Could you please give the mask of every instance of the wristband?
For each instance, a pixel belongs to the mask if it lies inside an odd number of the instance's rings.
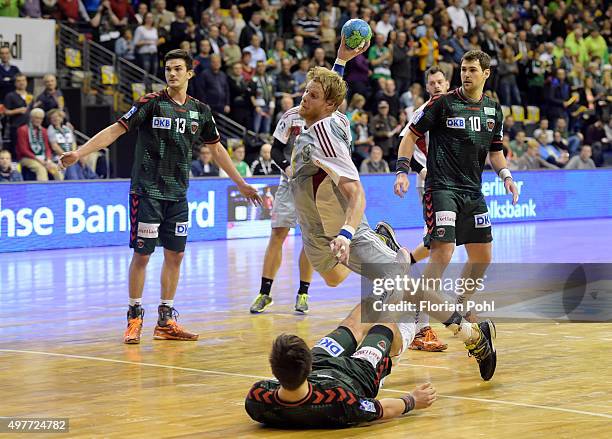
[[[355,232],[355,229],[351,226],[347,224],[345,224],[340,230],[337,236],[342,236],[346,238],[350,241],[351,241]]]
[[[405,414],[413,410],[415,406],[415,401],[414,397],[410,394],[406,394],[408,395],[401,397],[405,404],[405,408],[402,414]]]
[[[335,62],[333,66],[332,70],[338,74],[339,74],[342,78],[344,73],[346,62],[346,61],[336,58]]]
[[[410,171],[410,161],[411,160],[406,157],[399,157],[396,163],[396,169],[397,173],[404,173],[408,174]]]
[[[511,178],[512,180],[512,176],[510,170],[507,168],[502,168],[498,173],[499,178],[503,181],[505,181],[506,178]]]

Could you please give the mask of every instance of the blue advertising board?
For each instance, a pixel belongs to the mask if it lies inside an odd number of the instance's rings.
[[[116,245],[127,245],[129,236],[129,213],[128,200],[129,180],[100,180],[87,182],[9,183],[0,185],[0,252],[5,252]],[[562,170],[513,173],[520,192],[520,202],[514,207],[500,180],[491,172],[484,173],[482,189],[487,201],[492,224],[508,222],[612,217],[612,169],[590,171]],[[268,236],[270,228],[270,211],[279,178],[251,178],[249,183],[257,185],[264,199],[264,206],[260,208],[251,207],[229,179],[192,179],[188,193],[189,209],[189,241],[195,241]],[[397,228],[419,228],[423,226],[421,208],[414,185],[416,180],[411,176],[411,188],[403,200],[393,194],[394,175],[365,175],[362,179],[367,201],[366,213],[371,224],[383,219]]]

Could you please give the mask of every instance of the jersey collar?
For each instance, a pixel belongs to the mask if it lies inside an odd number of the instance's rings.
[[[278,404],[285,406],[293,407],[301,405],[308,401],[312,395],[313,389],[312,390],[312,385],[309,381],[308,384],[308,388],[309,386],[308,392],[305,397],[297,401],[293,402],[286,402],[281,399],[278,395],[278,389],[273,393],[273,397]]]
[[[482,93],[480,98],[478,101],[474,101],[470,99],[466,96],[464,94],[462,91],[462,87],[458,87],[455,91],[455,92],[459,98],[467,103],[473,104],[482,103],[484,95],[484,92]]]
[[[176,106],[180,107],[184,107],[189,101],[191,98],[187,93],[186,95],[186,99],[184,103],[182,105],[177,102],[170,96],[168,92],[168,88],[167,87],[163,89],[162,92],[169,101]]]

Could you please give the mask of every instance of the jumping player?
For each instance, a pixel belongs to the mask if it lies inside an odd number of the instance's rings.
[[[427,313],[423,313],[417,312],[417,333],[410,347],[413,350],[421,350],[433,352],[442,351],[447,349],[447,344],[443,343],[429,324],[429,317]],[[425,132],[425,135],[417,139],[416,144],[412,158],[411,165],[417,173],[417,184],[418,198],[423,204],[424,187],[429,134]],[[426,84],[426,90],[431,97],[442,95],[447,93],[450,86],[449,82],[446,77],[444,71],[436,66],[432,66],[425,72]],[[429,251],[422,242],[419,246],[411,252],[411,262],[415,263],[429,256]],[[404,138],[408,131],[411,123],[418,120],[421,116],[424,109],[429,102],[429,100],[416,110],[409,122],[400,134],[400,138]],[[405,169],[399,169],[397,173],[405,173]],[[413,164],[416,159],[417,165]]]
[[[146,95],[133,105],[131,109],[116,122],[97,134],[78,150],[65,153],[59,158],[63,166],[69,166],[91,153],[107,147],[127,131],[138,129],[138,135],[130,189],[131,230],[130,235],[130,247],[134,249],[129,272],[129,309],[127,314],[128,324],[124,336],[124,343],[135,344],[140,342],[144,311],[142,307],[142,298],[146,267],[158,241],[164,248],[164,261],[161,274],[161,302],[158,308],[158,320],[154,332],[154,339],[196,341],[199,336],[184,329],[175,321],[178,314],[174,308],[174,300],[187,238],[189,208],[186,198],[193,147],[203,143],[209,145],[215,161],[237,185],[241,193],[253,202],[262,204],[256,189],[246,183],[238,173],[222,144],[211,111],[209,107],[187,95],[188,80],[193,76],[192,59],[188,52],[181,50],[171,50],[164,58],[167,89]]]
[[[316,67],[308,73],[306,89],[301,101],[299,112],[306,124],[302,133],[296,140],[292,154],[292,188],[305,251],[314,268],[323,278],[329,286],[337,286],[353,271],[372,280],[405,275],[404,263],[394,264],[409,259],[406,249],[399,249],[397,253],[386,246],[369,227],[364,215],[365,197],[357,169],[351,159],[350,140],[332,116],[345,97],[346,85],[339,75],[324,68]],[[491,378],[495,369],[496,360],[493,342],[492,322],[488,321],[476,325],[464,320],[461,315],[443,306],[437,307],[440,311],[431,312],[431,316],[442,322],[465,343],[467,350],[480,362],[481,376],[486,380]],[[438,291],[419,291],[409,299],[419,304],[422,299],[439,306],[448,302]]]
[[[250,313],[260,313],[274,303],[270,293],[273,282],[282,261],[282,246],[291,228],[295,228],[297,224],[297,215],[287,173],[291,173],[289,160],[295,139],[301,132],[305,123],[299,114],[299,105],[288,110],[283,114],[276,127],[273,135],[274,139],[273,152],[275,162],[282,172],[279,185],[274,199],[271,214],[271,224],[272,230],[264,258],[260,290],[250,308]],[[309,309],[308,302],[308,289],[312,280],[313,269],[302,247],[299,258],[300,284],[295,303],[295,312],[307,313]],[[343,39],[338,50],[337,57],[333,69],[342,76],[345,64],[358,55],[368,49],[369,43],[362,48],[352,50],[346,47]],[[350,123],[343,113],[336,111],[332,114],[348,137],[350,134]]]
[[[253,420],[274,427],[301,428],[328,428],[352,426],[361,423],[394,418],[414,410],[428,408],[437,398],[436,389],[426,382],[401,398],[376,399],[382,380],[390,374],[392,365],[391,357],[398,355],[409,344],[414,332],[414,324],[360,324],[360,306],[357,306],[345,320],[332,332],[318,342],[313,348],[309,350],[303,339],[295,335],[280,334],[273,343],[270,359],[271,370],[277,380],[265,380],[255,383],[250,390],[245,401],[246,411]]]

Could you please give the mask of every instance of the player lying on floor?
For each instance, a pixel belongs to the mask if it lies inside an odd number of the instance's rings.
[[[415,323],[368,324],[360,322],[361,305],[357,305],[335,330],[320,340],[313,348],[309,349],[304,340],[295,335],[283,334],[275,339],[269,359],[275,379],[259,381],[252,386],[245,401],[246,411],[253,420],[275,427],[302,428],[323,428],[344,427],[366,422],[395,418],[413,410],[428,408],[436,399],[436,389],[429,383],[425,383],[400,398],[376,398],[383,379],[390,374],[392,366],[391,357],[399,356],[411,343],[415,333]]]

